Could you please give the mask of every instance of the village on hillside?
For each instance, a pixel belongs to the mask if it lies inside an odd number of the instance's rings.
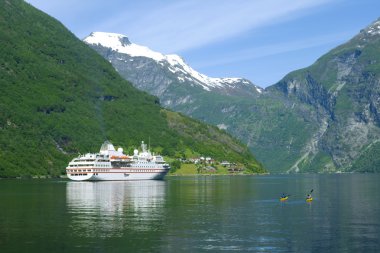
[[[243,171],[244,171],[244,167],[238,165],[238,164],[227,161],[226,160],[222,161],[218,161],[209,156],[203,157],[205,156],[201,156],[199,157],[195,157],[186,159],[182,158],[176,160],[185,165],[194,165],[198,174],[207,173],[217,173],[222,167],[224,172],[225,171],[229,173],[239,173]]]

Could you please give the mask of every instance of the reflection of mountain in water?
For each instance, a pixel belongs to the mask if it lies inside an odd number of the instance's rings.
[[[89,237],[98,236],[103,237],[118,236],[122,236],[125,230],[140,231],[144,231],[149,230],[151,225],[156,222],[162,220],[163,216],[162,208],[164,204],[165,196],[165,181],[150,181],[120,181],[98,182],[68,182],[66,188],[68,212],[72,214],[72,221],[71,226],[74,232],[79,235]]]

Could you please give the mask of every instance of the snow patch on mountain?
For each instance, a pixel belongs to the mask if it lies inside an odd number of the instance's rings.
[[[133,57],[138,57],[138,56],[151,58],[157,61],[165,60],[165,56],[161,53],[155,52],[146,47],[135,44],[130,42],[126,36],[120,34],[114,33],[94,32],[84,39],[85,43],[97,45],[100,44],[101,46],[109,48],[115,51],[120,53],[127,54]]]
[[[368,34],[372,35],[376,35],[380,34],[380,20],[377,21],[370,26],[369,26],[367,30]]]
[[[89,44],[98,45],[111,49],[116,52],[129,55],[132,57],[146,57],[154,60],[163,66],[167,64],[170,71],[175,74],[180,82],[185,82],[187,81],[194,82],[199,85],[205,90],[210,91],[219,88],[221,89],[226,88],[233,89],[243,85],[254,87],[258,93],[262,93],[263,89],[254,85],[248,80],[240,78],[212,78],[198,72],[192,68],[179,56],[174,54],[166,55],[154,51],[146,47],[131,43],[125,35],[113,33],[94,32],[84,39],[84,41]]]
[[[223,123],[222,124],[218,124],[217,127],[222,130],[227,130],[228,128],[228,126]]]

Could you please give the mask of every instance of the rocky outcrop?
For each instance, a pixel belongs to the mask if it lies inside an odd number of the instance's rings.
[[[380,22],[377,21],[347,43],[333,50],[319,59],[316,63],[308,68],[290,74],[268,90],[280,92],[283,96],[297,104],[306,104],[312,106],[319,116],[313,122],[319,126],[315,135],[308,142],[317,144],[312,153],[316,154],[320,153],[327,154],[331,159],[335,168],[341,170],[355,170],[354,162],[367,147],[380,140],[379,118],[380,84],[379,59],[380,45],[379,40]],[[290,168],[297,170],[299,164],[295,164]],[[307,144],[304,150],[310,150]],[[321,169],[325,165],[320,162]]]

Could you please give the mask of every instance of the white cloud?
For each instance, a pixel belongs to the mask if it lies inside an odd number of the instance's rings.
[[[308,11],[312,11],[316,7],[324,5],[336,0],[315,0],[311,1],[303,0],[249,0],[206,0],[180,1],[176,0],[158,1],[153,0],[135,1],[114,0],[110,1],[96,0],[48,0],[26,0],[37,7],[55,17],[63,23],[81,39],[92,31],[100,31],[120,33],[130,36],[131,40],[137,43],[148,46],[153,49],[165,53],[176,53],[200,47],[232,38],[250,31],[276,23],[280,23],[290,19],[296,18]]]
[[[243,0],[227,1],[208,1],[195,0],[191,1],[183,1],[171,3],[169,5],[152,8],[148,6],[143,10],[134,11],[132,10],[127,10],[98,25],[104,31],[117,31],[130,35],[132,40],[151,47],[156,50],[167,53],[176,52],[187,50],[230,38],[251,30],[271,24],[294,18],[306,11],[318,6],[331,2],[331,0],[315,0],[311,1],[297,0],[290,1],[284,0],[248,1]]]

